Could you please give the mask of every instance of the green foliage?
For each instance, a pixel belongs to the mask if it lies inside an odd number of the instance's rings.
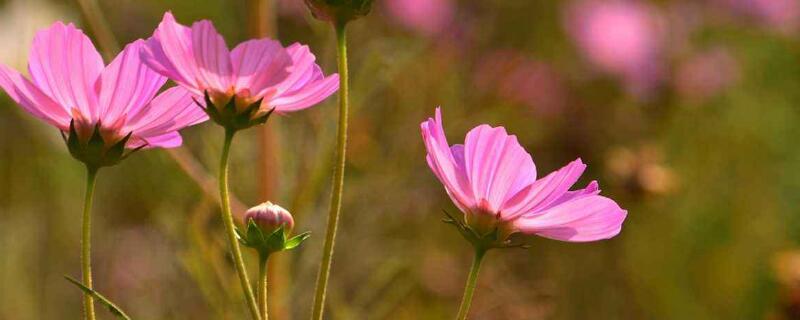
[[[107,307],[109,311],[115,316],[120,319],[127,320],[132,320],[129,316],[111,301],[96,291],[86,286],[79,281],[69,276],[64,276],[65,279],[76,286],[80,289],[85,293],[90,295],[103,305]]]

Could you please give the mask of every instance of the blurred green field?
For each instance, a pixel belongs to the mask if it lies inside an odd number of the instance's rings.
[[[350,25],[352,95],[351,128],[344,202],[328,299],[328,319],[448,319],[455,314],[472,253],[456,231],[442,222],[442,210],[457,211],[426,164],[418,124],[441,106],[451,143],[480,123],[506,126],[532,154],[541,176],[580,156],[589,166],[579,185],[596,178],[604,192],[630,212],[620,235],[608,241],[579,244],[530,237],[531,249],[491,252],[482,272],[471,319],[800,319],[800,28],[800,5],[783,8],[784,21],[746,15],[730,2],[744,2],[755,7],[757,0],[644,1],[655,16],[660,42],[653,57],[659,73],[642,88],[631,89],[630,79],[595,65],[570,31],[568,12],[577,1],[439,0],[449,8],[446,22],[414,28],[422,22],[398,14],[393,0],[378,0],[371,15]],[[94,213],[94,287],[114,300],[136,319],[243,319],[245,309],[234,270],[227,257],[218,207],[163,149],[139,152],[123,163],[100,173]],[[79,243],[84,174],[82,166],[71,158],[57,131],[37,120],[0,94],[0,320],[73,319],[81,315],[80,293],[61,276],[79,276]],[[298,231],[312,230],[312,238],[296,251],[280,254],[272,270],[271,312],[276,319],[303,319],[309,316],[327,214],[337,112],[333,97],[317,107],[269,120],[270,139],[266,149],[256,129],[245,132],[234,144],[231,177],[233,193],[247,207],[269,199],[294,213]],[[183,24],[211,18],[230,46],[251,37],[252,2],[215,0],[99,0],[102,11],[120,43],[150,36],[165,10],[171,10]],[[0,62],[24,71],[33,33],[57,20],[75,22],[91,34],[77,3],[63,0],[0,0]],[[334,36],[326,25],[311,18],[298,0],[279,0],[263,17],[275,16],[278,37],[284,45],[297,41],[309,44],[326,73],[335,72]],[[183,131],[185,150],[210,174],[215,174],[223,133],[219,127],[206,123]],[[103,320],[112,317],[98,308]]]

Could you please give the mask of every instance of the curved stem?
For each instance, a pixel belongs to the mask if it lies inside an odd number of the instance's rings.
[[[312,314],[312,319],[318,320],[322,319],[328,282],[332,260],[335,238],[341,206],[344,182],[345,167],[349,101],[348,68],[345,23],[336,23],[335,28],[337,39],[337,60],[340,79],[339,98],[339,116],[337,141],[337,159],[334,169],[334,176],[332,192],[322,259],[318,275]]]
[[[459,310],[457,318],[459,320],[463,320],[467,319],[473,295],[476,288],[479,271],[482,260],[486,252],[485,249],[476,248],[474,257],[465,288],[464,293]]]
[[[260,261],[259,278],[257,286],[258,286],[258,300],[260,312],[262,320],[268,320],[268,314],[267,293],[268,289],[267,285],[268,271],[268,261],[269,255],[260,255]]]
[[[92,288],[91,259],[91,214],[96,178],[98,169],[87,166],[86,189],[85,194],[83,215],[81,248],[82,250],[81,258],[82,274],[82,282],[87,288]],[[94,308],[94,304],[92,296],[88,294],[84,294],[84,319],[89,320],[93,320],[96,318]]]
[[[222,206],[222,216],[231,252],[232,252],[237,273],[240,280],[243,291],[253,319],[260,320],[258,308],[254,294],[250,284],[238,241],[236,237],[233,217],[231,213],[228,186],[228,161],[231,145],[236,131],[226,129],[225,137],[220,164],[219,181],[220,198]]]

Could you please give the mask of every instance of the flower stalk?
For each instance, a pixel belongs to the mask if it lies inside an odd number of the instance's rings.
[[[324,306],[336,236],[340,214],[344,183],[349,105],[349,78],[347,54],[346,22],[334,23],[337,40],[337,64],[339,75],[339,115],[337,139],[337,155],[334,170],[333,186],[322,259],[318,275],[312,312],[312,319],[321,320],[323,315]]]
[[[261,320],[259,311],[254,294],[247,275],[247,271],[244,263],[241,251],[236,235],[235,227],[230,206],[228,182],[228,162],[231,145],[236,131],[232,129],[226,129],[219,171],[219,185],[223,222],[225,226],[225,230],[229,243],[230,249],[233,255],[234,263],[245,297],[247,303],[253,319]]]
[[[268,320],[268,306],[267,301],[268,293],[268,264],[269,254],[260,254],[259,259],[259,278],[257,286],[259,310],[262,320]]]
[[[99,169],[87,165],[86,189],[85,194],[83,215],[82,228],[81,253],[82,282],[88,288],[92,288],[91,257],[91,214],[97,173]],[[95,320],[94,302],[91,294],[84,293],[84,319],[89,320]]]
[[[472,300],[477,284],[478,275],[480,270],[481,263],[488,249],[481,248],[476,246],[473,260],[466,283],[462,299],[457,317],[458,320],[463,320],[467,319]]]

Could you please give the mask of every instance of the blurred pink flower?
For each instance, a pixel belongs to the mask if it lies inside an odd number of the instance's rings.
[[[501,98],[512,102],[526,105],[542,114],[553,114],[559,112],[564,106],[566,98],[566,90],[560,74],[546,63],[533,60],[517,52],[509,50],[496,50],[481,58],[474,75],[474,82],[477,88],[485,92],[494,92]]]
[[[751,17],[766,26],[773,29],[783,32],[795,32],[800,26],[800,1],[794,0],[715,0],[719,3],[727,7],[739,15]]]
[[[720,93],[735,83],[739,77],[738,65],[736,61],[727,50],[721,48],[717,48],[696,54],[681,64],[678,68],[674,79],[676,90],[683,96],[689,99],[696,100],[701,100],[712,97]]]
[[[434,36],[439,34],[446,29],[452,21],[455,11],[455,3],[451,0],[387,0],[386,3],[389,15],[398,23],[405,27],[427,36]]]
[[[73,25],[56,22],[50,27],[38,32],[34,38],[28,64],[30,80],[5,65],[0,65],[0,85],[10,97],[31,114],[67,133],[73,120],[78,137],[86,141],[97,125],[106,144],[115,144],[131,132],[125,148],[150,147],[176,148],[183,142],[177,130],[207,120],[206,114],[194,104],[189,93],[181,88],[171,88],[156,96],[166,79],[148,68],[140,61],[140,52],[144,46],[144,40],[137,40],[130,44],[107,66],[87,36]]]
[[[602,71],[621,78],[629,92],[638,95],[645,95],[660,82],[663,68],[661,58],[665,38],[661,27],[662,19],[659,13],[652,7],[632,0],[586,0],[575,3],[567,9],[566,28],[587,60]]]
[[[197,96],[202,96],[206,90],[213,99],[223,102],[235,97],[237,105],[247,105],[263,99],[260,112],[265,112],[272,108],[278,113],[292,112],[310,107],[322,101],[338,89],[338,74],[325,77],[321,69],[315,62],[315,57],[307,46],[296,43],[284,48],[279,42],[267,38],[245,41],[230,51],[221,35],[216,30],[209,20],[196,21],[190,28],[177,23],[173,15],[168,11],[148,42],[142,56],[144,61],[157,72],[173,80]]]
[[[536,166],[531,157],[518,142],[516,136],[507,134],[503,127],[477,126],[468,133],[464,144],[449,146],[444,133],[440,109],[436,108],[435,118],[430,118],[421,124],[422,135],[427,149],[427,161],[430,168],[442,183],[453,202],[464,213],[467,224],[478,232],[485,234],[497,228],[502,240],[515,231],[563,241],[580,242],[608,239],[617,235],[627,214],[615,201],[599,195],[598,182],[592,181],[586,188],[573,191],[569,191],[587,166],[579,159],[537,181]]]

